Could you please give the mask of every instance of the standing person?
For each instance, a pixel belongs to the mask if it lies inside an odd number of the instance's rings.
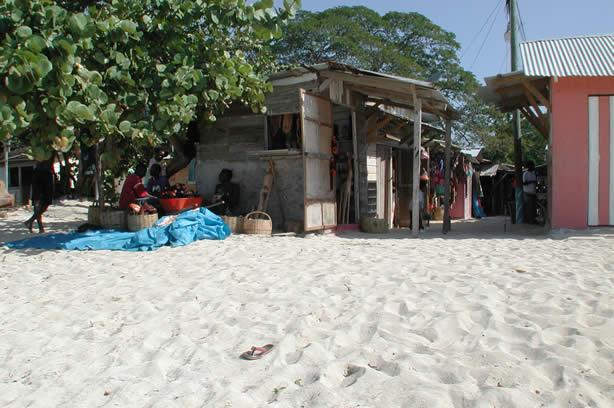
[[[53,165],[53,159],[39,162],[33,172],[32,181],[32,190],[33,212],[32,217],[25,221],[25,225],[32,234],[33,230],[33,223],[35,219],[38,223],[39,233],[43,233],[45,232],[42,220],[42,216],[52,202],[53,196],[53,184],[54,180]]]
[[[525,221],[529,223],[535,223],[536,209],[536,179],[535,166],[532,161],[527,161],[527,170],[523,174],[523,189],[524,207],[524,211]]]
[[[148,164],[146,174],[143,180],[146,184],[149,179],[151,174],[151,170],[152,166],[156,164],[159,165],[161,170],[160,175],[166,178],[166,164],[164,163],[164,159],[167,154],[166,150],[162,148],[157,148],[154,157],[151,158]]]

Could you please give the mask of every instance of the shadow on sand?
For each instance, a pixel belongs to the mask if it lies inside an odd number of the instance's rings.
[[[582,231],[552,231],[544,226],[525,224],[511,224],[509,217],[497,216],[480,219],[453,220],[450,233],[443,234],[442,229],[443,225],[442,221],[431,221],[429,227],[419,234],[417,239],[513,239],[517,240],[532,239],[561,239],[580,234],[591,235],[595,232],[590,230]],[[354,239],[413,239],[411,230],[407,228],[399,228],[380,234],[351,231],[337,232],[336,235],[341,238]],[[614,234],[614,228],[609,232]]]

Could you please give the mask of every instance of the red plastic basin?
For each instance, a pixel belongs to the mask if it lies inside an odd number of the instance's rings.
[[[166,212],[175,212],[193,206],[195,203],[199,208],[202,203],[202,197],[193,197],[191,198],[175,198],[165,199],[161,198],[160,203],[163,208]]]

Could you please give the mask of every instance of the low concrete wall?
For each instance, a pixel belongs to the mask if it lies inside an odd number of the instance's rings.
[[[265,173],[268,166],[268,157],[249,157],[237,160],[208,158],[207,155],[199,154],[199,160],[196,167],[198,191],[209,201],[214,193],[220,171],[225,168],[233,170],[233,177],[232,182],[240,184],[240,202],[236,212],[243,215],[253,210],[258,206]],[[280,205],[280,195],[286,220],[304,221],[304,183],[303,164],[302,157],[297,154],[287,156],[273,157],[279,191],[279,195],[273,185],[266,212],[271,216],[275,228],[283,229]]]

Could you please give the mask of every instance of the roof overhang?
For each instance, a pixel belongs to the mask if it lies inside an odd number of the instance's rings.
[[[325,62],[314,65],[298,67],[270,75],[269,79],[274,86],[282,86],[315,80],[314,74],[324,82],[337,81],[343,84],[343,89],[349,89],[365,96],[368,101],[391,107],[397,107],[414,111],[417,98],[421,100],[421,106],[424,113],[435,115],[446,120],[456,120],[460,118],[459,112],[455,110],[445,96],[430,82],[412,79],[361,69],[346,65],[332,62]]]
[[[479,89],[479,94],[484,102],[492,104],[499,110],[503,112],[508,112],[516,110],[520,110],[523,114],[547,140],[549,133],[549,122],[547,116],[551,112],[550,91],[550,77],[544,76],[528,76],[522,71],[517,71],[485,78],[486,86]]]

